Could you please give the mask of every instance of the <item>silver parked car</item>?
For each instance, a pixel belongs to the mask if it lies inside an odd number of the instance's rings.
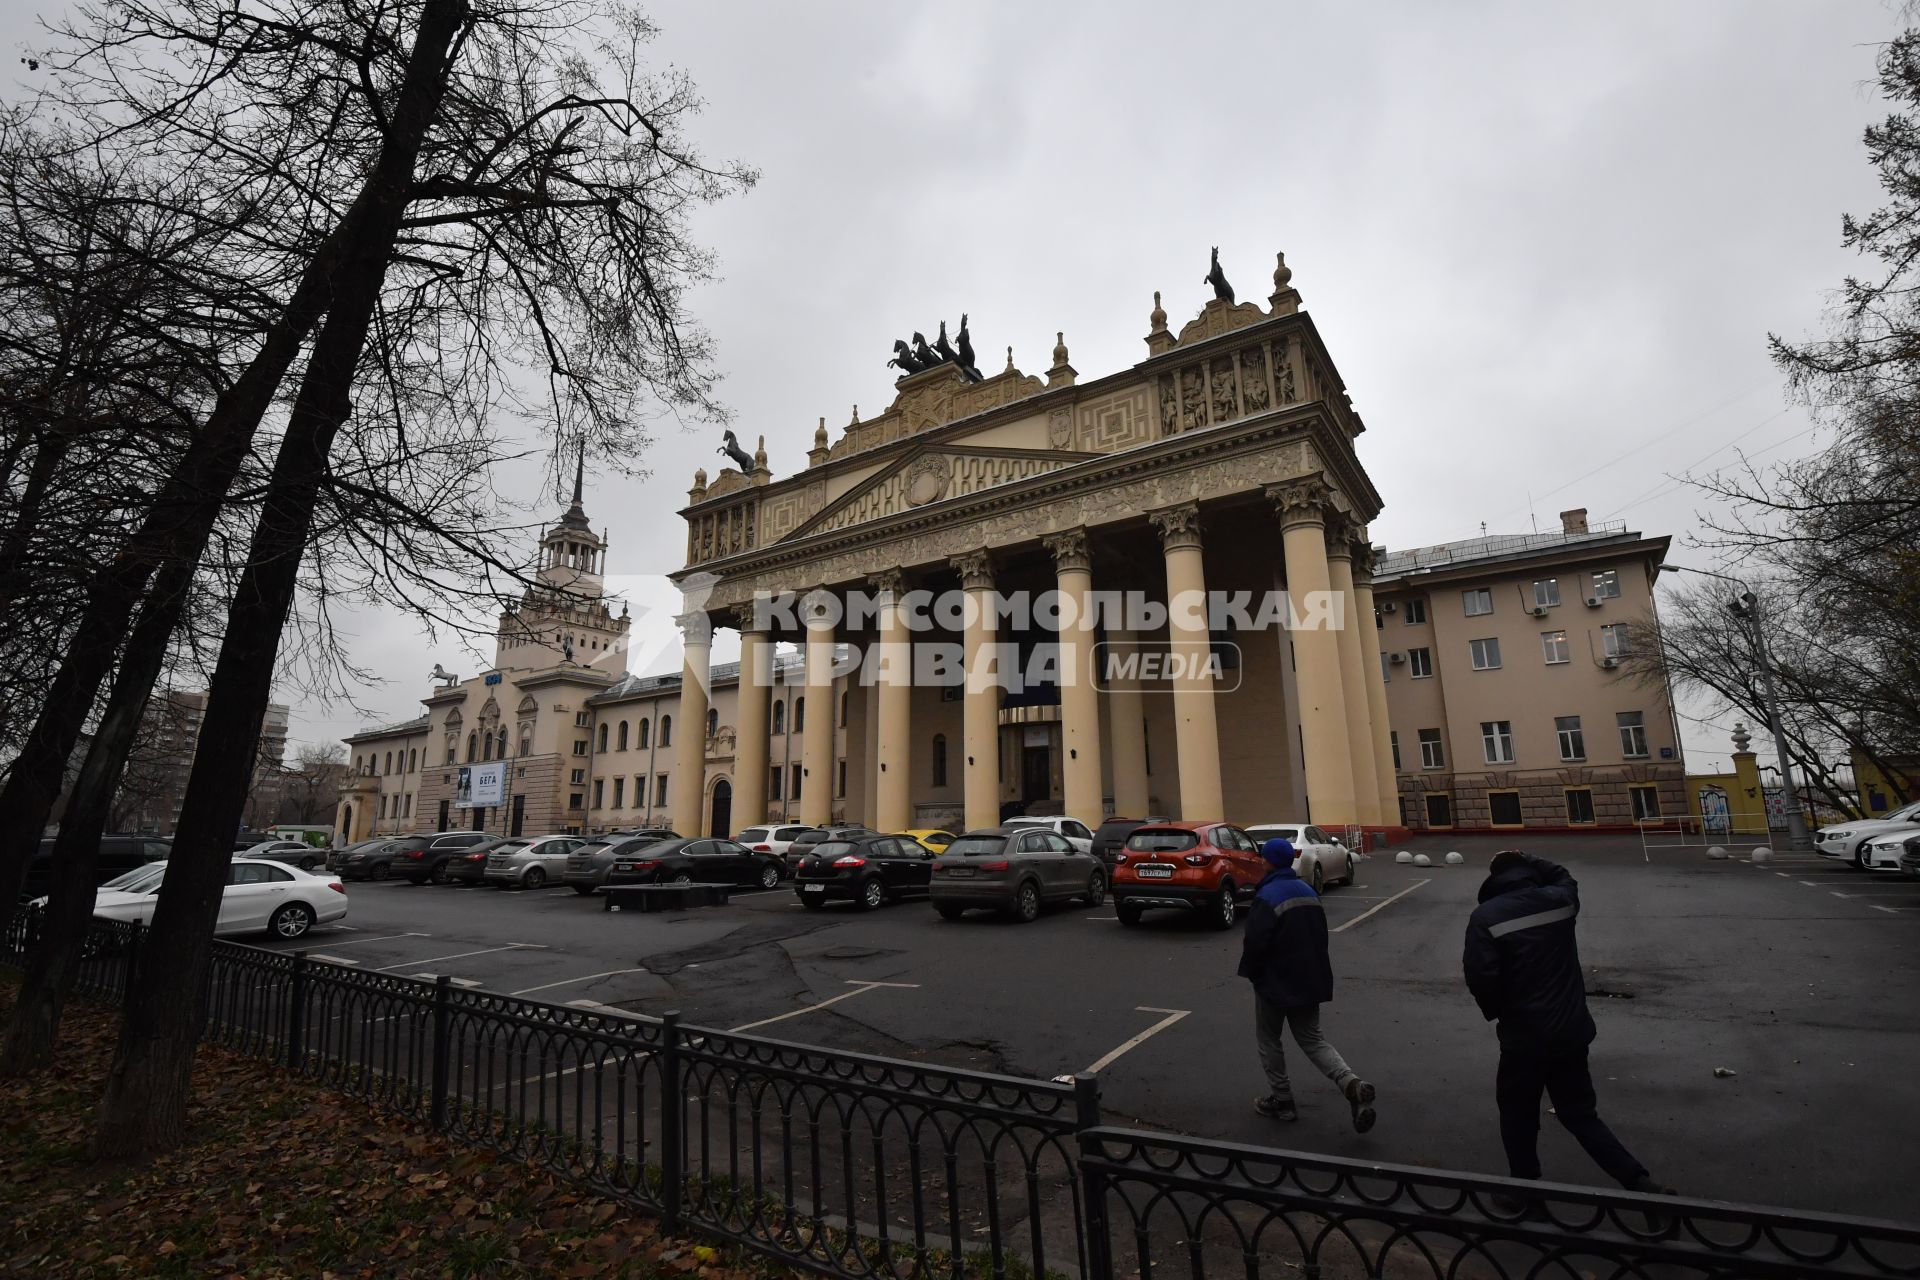
[[[930,885],[931,900],[943,919],[956,920],[969,908],[996,909],[1023,923],[1034,920],[1044,903],[1081,899],[1092,907],[1104,903],[1109,879],[1102,861],[1076,848],[1065,836],[1046,828],[1003,826],[970,832],[953,841],[933,864]]]
[[[550,882],[564,882],[568,855],[584,842],[580,837],[557,836],[513,837],[488,849],[483,878],[491,884],[538,890]]]

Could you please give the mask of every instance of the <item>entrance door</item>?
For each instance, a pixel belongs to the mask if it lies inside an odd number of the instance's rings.
[[[437,831],[443,832],[447,830],[450,816],[450,800],[443,799],[439,802]]]
[[[715,784],[712,799],[710,836],[723,839],[731,836],[731,790],[730,783],[723,779]]]
[[[514,837],[520,837],[523,833],[524,805],[524,795],[517,795],[513,797],[511,815],[510,830],[509,834]]]
[[[1051,751],[1048,746],[1024,746],[1022,752],[1022,799],[1029,804],[1051,799],[1050,771]]]

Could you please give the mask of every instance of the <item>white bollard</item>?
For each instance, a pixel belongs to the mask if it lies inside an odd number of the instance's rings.
[[[1402,865],[1411,864],[1414,860],[1413,855],[1408,851],[1402,850],[1395,854],[1395,862]]]
[[[1445,864],[1449,866],[1459,866],[1464,864],[1465,860],[1462,854],[1456,851],[1451,851],[1446,854],[1444,860]]]
[[[1728,858],[1728,852],[1723,846],[1710,846],[1706,851],[1706,857],[1711,860],[1724,860]]]
[[[1772,853],[1769,847],[1757,847],[1752,850],[1750,857],[1753,863],[1764,863],[1771,859]]]
[[[1428,867],[1432,866],[1432,861],[1429,855],[1423,853],[1416,855],[1413,859],[1413,865],[1420,867]]]

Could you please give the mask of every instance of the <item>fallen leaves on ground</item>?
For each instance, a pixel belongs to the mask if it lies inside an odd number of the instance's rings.
[[[736,1250],[667,1237],[640,1211],[489,1152],[466,1149],[419,1126],[292,1076],[273,1064],[204,1046],[197,1055],[189,1143],[177,1152],[140,1164],[94,1165],[86,1153],[111,1057],[119,1019],[111,1009],[76,1001],[68,1007],[56,1064],[28,1080],[0,1080],[0,1276],[53,1280],[117,1277],[232,1277],[247,1280],[367,1280],[527,1276],[589,1278],[698,1277],[731,1280],[794,1274]],[[0,977],[0,1004],[11,1007],[15,979]]]

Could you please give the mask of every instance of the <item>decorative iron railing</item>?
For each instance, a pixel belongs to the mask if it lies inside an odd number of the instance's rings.
[[[872,1280],[1036,1280],[1165,1274],[1336,1277],[1920,1277],[1920,1226],[1384,1165],[1102,1126],[1093,1079],[1056,1082],[958,1070],[684,1026],[678,1019],[576,1009],[388,975],[227,942],[215,942],[206,1002],[205,1040],[264,1058],[474,1145],[492,1148],[659,1215],[670,1230],[697,1229],[824,1275]],[[123,999],[145,930],[103,920],[88,933],[79,990],[102,998]],[[0,937],[0,961],[21,962],[38,924],[28,911]]]

